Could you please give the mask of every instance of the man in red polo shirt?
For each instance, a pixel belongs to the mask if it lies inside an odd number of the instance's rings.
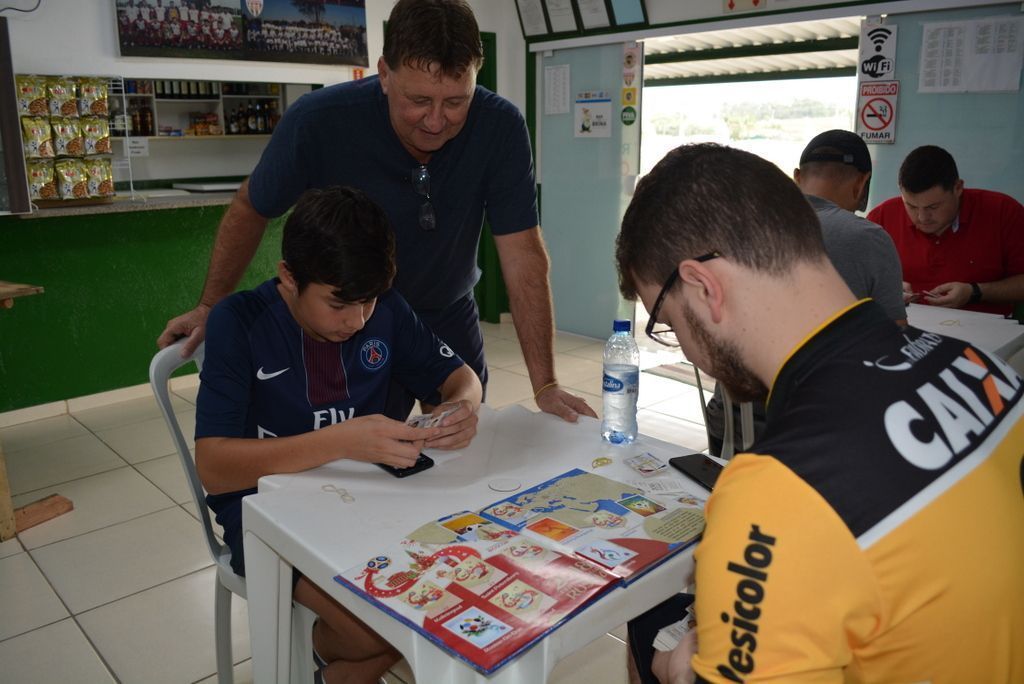
[[[869,220],[882,226],[893,239],[902,262],[905,298],[927,304],[1010,315],[1016,303],[1024,301],[1024,207],[1008,195],[986,190],[965,188],[953,158],[947,151],[936,146],[922,146],[912,151],[901,164],[898,180],[901,196],[886,200],[867,215]]]

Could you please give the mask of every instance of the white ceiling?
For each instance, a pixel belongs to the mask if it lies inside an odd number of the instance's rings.
[[[713,58],[710,53],[716,48],[734,48],[840,38],[857,37],[860,31],[860,17],[844,18],[714,31],[648,39],[644,41],[645,54],[682,53],[688,55],[709,51],[709,59],[661,64],[647,64],[644,68],[644,82],[667,78],[687,78],[845,67],[857,67],[857,49],[718,59]]]

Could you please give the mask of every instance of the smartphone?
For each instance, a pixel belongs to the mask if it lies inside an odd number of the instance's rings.
[[[434,465],[434,460],[422,453],[420,453],[417,460],[414,465],[404,468],[397,467],[380,463],[377,463],[378,466],[396,477],[403,478],[430,468]]]
[[[669,464],[691,478],[708,490],[712,490],[723,467],[706,455],[699,453],[693,453],[669,459]]]

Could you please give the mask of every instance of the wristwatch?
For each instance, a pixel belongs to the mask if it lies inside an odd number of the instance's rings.
[[[980,287],[977,282],[971,282],[970,285],[972,289],[972,293],[968,301],[968,304],[975,304],[981,301],[982,297],[982,292]]]

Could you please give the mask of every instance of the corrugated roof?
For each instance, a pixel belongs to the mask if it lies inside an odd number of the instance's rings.
[[[646,84],[662,79],[692,78],[857,67],[858,49],[838,49],[745,56],[735,56],[737,51],[756,51],[760,48],[770,52],[772,47],[814,50],[812,43],[801,47],[800,43],[858,37],[860,32],[860,17],[844,18],[714,31],[648,39],[643,42],[648,62],[643,70]],[[665,63],[650,63],[650,58],[655,55],[655,60],[679,58]],[[717,57],[715,51],[724,51]]]

